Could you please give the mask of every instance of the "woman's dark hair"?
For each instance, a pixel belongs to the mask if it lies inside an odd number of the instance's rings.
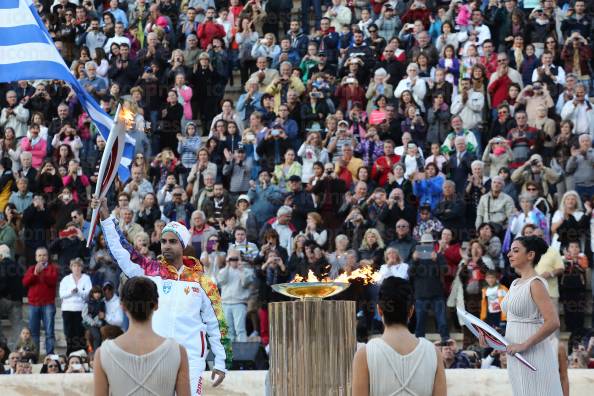
[[[133,277],[126,282],[122,290],[121,301],[126,310],[134,320],[141,322],[147,321],[158,304],[158,292],[156,284],[150,279],[143,277]]]
[[[427,170],[427,168],[432,167],[434,169],[436,176],[439,174],[439,169],[436,163],[432,162],[429,162],[425,164],[425,170]]]
[[[409,312],[413,302],[413,297],[412,288],[409,282],[401,278],[395,277],[388,277],[383,282],[380,288],[379,293],[378,304],[383,313],[383,319],[386,326],[398,324],[407,325]]]
[[[106,325],[100,328],[101,339],[102,341],[114,339],[118,337],[124,333],[122,329],[120,327],[111,325]]]
[[[114,16],[111,12],[108,11],[103,13],[103,19],[105,19],[106,15],[108,18],[109,16],[111,20],[114,24],[115,26],[116,20]]]
[[[103,291],[101,286],[100,285],[97,285],[93,286],[89,293],[89,297],[87,298],[91,299],[94,293],[100,293],[102,298],[103,296]]]
[[[50,363],[46,364],[45,363],[43,364],[41,369],[40,374],[48,374],[48,364],[53,363],[57,365],[58,373],[63,373],[59,360],[50,359]]]
[[[4,360],[8,359],[8,355],[9,356],[11,352],[8,346],[5,342],[0,342],[0,350],[1,348],[4,352]]]
[[[388,97],[387,99],[386,95],[381,94],[380,96],[379,94],[374,103],[377,106],[379,106],[379,101],[383,99],[387,104],[388,100]]]
[[[542,255],[545,254],[549,247],[547,243],[542,238],[535,236],[522,236],[515,239],[517,241],[522,244],[525,248],[527,252],[534,252],[535,256],[533,260],[533,267],[539,262]]]
[[[95,50],[96,60],[95,60],[100,66],[100,64],[103,59],[107,59],[107,57],[105,51],[102,47],[96,47]]]

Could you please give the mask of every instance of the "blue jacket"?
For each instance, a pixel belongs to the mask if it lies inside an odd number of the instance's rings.
[[[276,216],[276,212],[283,203],[284,202],[285,194],[278,186],[270,185],[264,189],[259,185],[254,189],[250,189],[248,193],[251,204],[251,213],[257,221],[258,226],[262,226],[269,219]]]
[[[418,180],[413,183],[413,191],[414,195],[418,197],[421,205],[425,204],[429,204],[431,206],[431,210],[434,211],[440,201],[442,197],[442,193],[444,180],[444,177],[440,175],[428,179]]]
[[[254,111],[262,111],[261,104],[261,99],[262,95],[260,92],[256,92],[248,103],[247,98],[247,93],[242,94],[238,99],[236,105],[237,110],[242,120],[246,121]]]
[[[175,203],[171,201],[165,204],[163,211],[163,215],[172,221],[177,221],[177,216]],[[185,224],[188,229],[190,225],[191,215],[193,213],[194,209],[193,205],[189,203],[185,203],[183,209],[185,212]]]

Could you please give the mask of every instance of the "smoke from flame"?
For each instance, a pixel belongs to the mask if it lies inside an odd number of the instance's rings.
[[[351,274],[344,273],[340,275],[334,279],[326,278],[321,279],[316,276],[313,271],[309,270],[307,278],[305,278],[297,274],[291,283],[302,282],[334,282],[347,283],[352,280],[362,280],[364,284],[375,283],[379,280],[379,272],[374,271],[372,267],[368,265],[366,265],[355,270],[351,272]]]

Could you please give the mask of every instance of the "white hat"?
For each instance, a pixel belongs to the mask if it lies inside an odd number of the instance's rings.
[[[82,359],[87,359],[88,356],[85,350],[83,349],[82,349],[75,351],[71,352],[69,356],[67,357],[69,358],[73,356],[77,356],[81,358]]]
[[[277,217],[279,217],[285,215],[291,215],[292,213],[292,208],[288,206],[284,205],[279,208],[277,212]]]
[[[185,226],[178,222],[172,221],[165,226],[162,231],[162,235],[167,232],[171,232],[176,235],[183,247],[186,248],[191,238],[191,234],[189,230]]]
[[[387,72],[384,68],[380,68],[376,70],[374,74],[377,77],[385,77],[387,76]]]
[[[241,201],[242,200],[246,201],[249,205],[250,203],[250,199],[248,195],[246,194],[242,194],[237,198],[237,202]]]

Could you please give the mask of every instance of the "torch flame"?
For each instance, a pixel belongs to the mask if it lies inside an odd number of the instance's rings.
[[[135,120],[135,114],[126,106],[122,106],[119,113],[118,122],[121,122],[125,124],[127,130],[129,130],[133,128]]]
[[[302,282],[331,282],[348,283],[349,281],[358,279],[363,281],[364,284],[375,283],[379,280],[379,272],[374,271],[370,265],[366,265],[355,270],[351,272],[351,274],[344,273],[340,275],[334,279],[326,278],[321,279],[316,276],[313,271],[309,270],[307,277],[307,279],[297,274],[291,282],[291,283]]]

